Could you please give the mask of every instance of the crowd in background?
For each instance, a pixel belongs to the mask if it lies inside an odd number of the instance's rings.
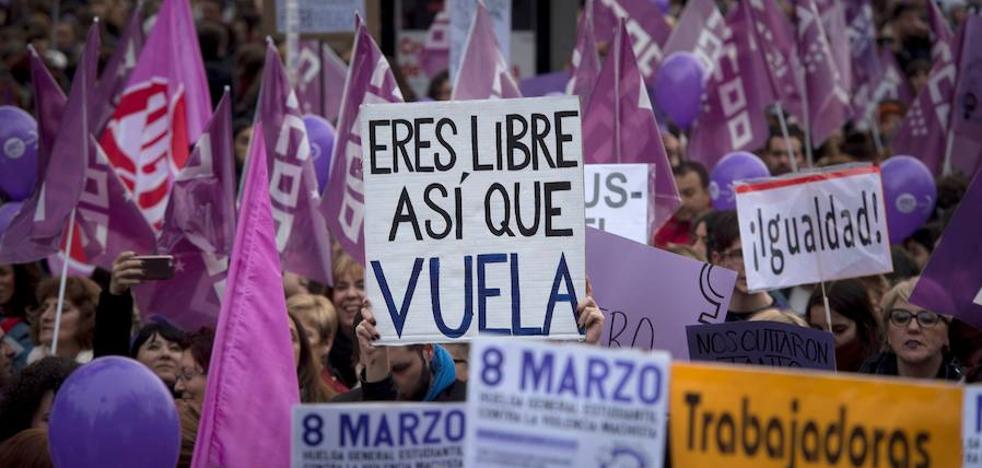
[[[893,248],[894,273],[826,283],[832,323],[827,323],[821,290],[815,284],[768,292],[748,291],[736,212],[712,210],[707,167],[685,159],[686,136],[672,125],[663,125],[663,138],[683,204],[673,218],[654,235],[651,244],[739,272],[726,320],[770,320],[833,331],[838,371],[969,382],[982,381],[982,333],[957,320],[918,307],[908,302],[915,283],[968,184],[962,175],[938,179],[938,202],[933,216],[920,230]],[[144,363],[173,391],[183,423],[181,467],[189,465],[208,372],[213,330],[182,330],[163,320],[142,321],[128,290],[140,282],[141,266],[131,253],[122,254],[109,272],[98,270],[90,277],[68,277],[61,323],[56,337],[54,327],[59,280],[42,264],[0,265],[0,462],[0,466],[47,466],[45,426],[58,385],[78,366],[100,356],[125,355]],[[335,246],[333,264],[334,286],[327,287],[287,273],[283,280],[302,402],[377,400],[463,401],[468,367],[466,345],[424,345],[385,349],[371,344],[378,338],[370,307],[365,304],[363,267]],[[80,56],[84,31],[96,15],[105,23],[102,59],[109,56],[134,4],[123,0],[61,1],[55,23],[50,1],[0,0],[0,104],[32,109],[27,44],[33,45],[65,88]],[[260,11],[253,0],[191,0],[213,102],[218,102],[224,86],[231,86],[236,152],[241,165],[247,150],[265,53]],[[893,52],[915,94],[925,86],[931,65],[931,41],[923,1],[873,0],[879,46]],[[889,154],[889,143],[906,110],[900,101],[883,101],[875,114],[886,148],[878,153],[868,132],[847,126],[816,150],[817,165],[856,161],[877,162]],[[765,147],[756,151],[774,176],[790,171],[790,157],[803,157],[804,136],[793,125],[787,142],[775,126]],[[597,342],[602,315],[589,297],[581,304],[588,341]],[[954,30],[978,2],[951,0],[940,3]],[[445,72],[434,77],[427,96],[434,100],[448,100],[451,85]],[[151,22],[157,1],[146,1],[145,10]],[[677,16],[685,2],[673,1],[671,12]],[[724,13],[737,2],[718,1]],[[414,101],[413,92],[403,85],[405,100]],[[57,342],[57,355],[50,355],[52,342]],[[351,51],[337,51],[345,59]]]

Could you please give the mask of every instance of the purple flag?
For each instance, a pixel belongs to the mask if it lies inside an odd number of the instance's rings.
[[[317,41],[302,41],[300,52],[297,91],[303,113],[323,116],[333,124],[337,119],[341,104],[343,84],[347,74],[347,66],[336,54],[329,44],[322,44]]]
[[[846,96],[851,96],[853,89],[851,51],[849,31],[849,23],[847,23],[846,11],[847,5],[851,2],[846,2],[839,0],[815,0],[816,7],[819,14],[834,62],[840,78],[841,88],[845,90]]]
[[[977,173],[942,235],[940,241],[926,265],[910,299],[913,303],[935,312],[954,316],[982,330],[982,263],[977,260],[982,257],[982,219],[978,215],[978,210],[982,203],[982,173]]]
[[[149,315],[159,314],[181,327],[191,330],[204,326],[214,326],[217,320],[224,289],[229,257],[235,233],[235,179],[229,95],[227,90],[184,167],[176,177],[171,198],[169,200],[164,223],[157,245],[159,253],[174,255],[177,273],[172,280],[148,282],[135,288],[135,295],[142,313]]]
[[[766,67],[766,81],[770,86],[772,95],[777,97],[785,110],[800,120],[804,120],[803,97],[795,70],[800,67],[796,45],[797,43],[793,26],[780,6],[773,0],[748,0],[739,4],[744,17],[739,21],[747,21],[746,26],[748,33],[753,33],[753,43],[763,56]]]
[[[950,25],[941,10],[934,0],[925,1],[927,4],[929,25],[931,30],[932,48],[931,53],[932,57],[932,61],[935,65],[940,61],[945,61],[947,57],[951,55],[952,43],[954,39]]]
[[[733,12],[726,18],[728,30],[720,59],[707,83],[703,103],[703,109],[694,126],[688,147],[688,157],[712,169],[721,158],[730,152],[745,150],[752,151],[763,146],[769,133],[766,111],[767,107],[777,100],[769,80],[770,71],[765,60],[765,48],[757,47],[760,41],[754,41],[748,5],[744,4],[741,10]]]
[[[652,222],[653,230],[657,229],[672,216],[680,204],[680,198],[650,102],[645,85],[630,45],[630,38],[622,21],[588,104],[584,112],[583,127],[583,150],[585,163],[607,164],[616,163],[646,163],[655,165],[655,194],[650,203],[654,203]]]
[[[364,188],[362,180],[362,155],[359,116],[359,109],[362,104],[388,102],[403,102],[402,96],[388,63],[365,26],[359,20],[356,30],[351,63],[344,88],[344,93],[332,158],[330,177],[320,210],[331,233],[349,255],[364,263],[364,237],[362,224],[364,219]]]
[[[617,28],[619,20],[625,20],[627,32],[630,36],[634,54],[637,59],[637,66],[647,83],[652,85],[657,67],[663,57],[663,46],[671,34],[671,28],[655,2],[642,0],[593,0],[592,17],[596,40],[600,42],[610,44]]]
[[[491,18],[482,2],[478,2],[474,18],[464,46],[464,50],[452,90],[452,100],[466,100],[522,97],[517,84],[498,46],[493,23]]]
[[[976,173],[982,164],[982,16],[970,15],[963,26],[959,58],[958,79],[952,102],[953,110],[951,129],[954,147],[951,151],[951,167],[970,175]]]
[[[878,102],[887,99],[894,99],[908,105],[913,101],[914,97],[912,88],[901,69],[892,51],[888,49],[884,49],[880,54],[881,72],[882,72],[877,81],[877,85],[874,91],[874,97]]]
[[[287,311],[283,291],[277,234],[274,225],[275,213],[269,194],[277,189],[268,184],[267,168],[273,161],[267,161],[262,124],[254,128],[253,150],[248,158],[241,207],[228,276],[228,284],[218,318],[201,417],[191,466],[195,468],[242,467],[287,468],[290,464],[290,411],[300,401],[296,367],[291,345]],[[267,70],[274,64],[267,62]]]
[[[868,0],[845,3],[846,16],[850,55],[850,66],[853,88],[854,120],[861,123],[867,129],[869,124],[868,119],[873,118],[879,100],[874,96],[880,80],[884,73],[884,69],[876,43],[876,29],[872,8]]]
[[[571,80],[571,76],[569,72],[565,70],[561,70],[556,72],[546,73],[523,79],[519,83],[519,90],[521,95],[525,97],[537,97],[553,95],[566,95],[566,86]]]
[[[582,104],[588,102],[601,68],[593,26],[592,13],[593,9],[591,5],[594,0],[587,0],[587,7],[583,9],[578,22],[577,30],[578,34],[576,44],[571,57],[572,75],[566,87],[567,93],[579,96]]]
[[[664,56],[681,51],[694,53],[702,62],[707,78],[712,75],[723,51],[726,38],[729,32],[725,21],[714,0],[693,0],[688,2],[676,26],[664,47]]]
[[[155,253],[155,235],[132,198],[110,165],[107,157],[95,138],[90,135],[89,148],[86,152],[87,160],[82,191],[77,203],[77,218],[82,235],[82,246],[89,263],[111,271],[113,261],[121,252],[132,251],[143,255]]]
[[[586,228],[586,250],[587,274],[591,278],[594,295],[606,318],[600,344],[606,347],[627,347],[668,350],[676,360],[689,358],[685,329],[687,325],[720,323],[724,321],[737,277],[736,272],[644,245],[600,230]]]
[[[38,126],[39,145],[38,152],[38,181],[29,197],[23,201],[20,209],[4,232],[0,233],[0,264],[22,263],[36,261],[58,252],[60,238],[56,237],[39,240],[33,239],[34,216],[39,204],[44,202],[39,197],[47,171],[53,144],[59,130],[66,103],[66,97],[35,50],[30,46],[29,53],[35,109]]]
[[[283,65],[273,43],[268,43],[262,84],[257,112],[257,120],[262,122],[263,133],[254,135],[265,139],[270,178],[270,196],[272,201],[273,217],[276,222],[276,239],[284,270],[327,285],[332,284],[331,271],[330,241],[323,217],[317,212],[320,201],[319,191],[305,125],[302,119],[296,94],[289,86]]]
[[[958,76],[957,57],[947,48],[942,48],[943,54],[933,65],[926,85],[920,92],[907,112],[901,125],[890,146],[893,154],[910,155],[919,159],[936,174],[945,173],[944,163],[946,150],[949,146],[948,142],[949,118],[953,96]],[[961,43],[961,33],[954,41],[955,46]]]
[[[805,84],[807,116],[811,144],[816,147],[822,144],[830,135],[839,130],[851,114],[848,91],[842,86],[843,76],[839,71],[817,8],[813,0],[802,0],[794,4],[797,33],[797,48],[801,66],[799,71]]]
[[[93,101],[99,104],[96,120],[93,130],[94,134],[101,135],[117,107],[124,92],[131,71],[135,68],[144,43],[144,36],[142,26],[142,2],[137,2],[109,60],[106,64],[95,88],[95,97]]]
[[[449,39],[450,31],[450,16],[446,7],[437,14],[426,33],[420,58],[420,63],[423,70],[427,77],[431,78],[440,72],[448,70],[450,45]],[[449,5],[449,1],[445,4]]]

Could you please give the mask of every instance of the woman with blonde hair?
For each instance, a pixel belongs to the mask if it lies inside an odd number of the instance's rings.
[[[349,390],[340,379],[330,364],[329,357],[338,329],[338,315],[334,306],[326,297],[312,294],[297,294],[287,299],[287,308],[290,314],[298,319],[305,330],[312,354],[322,369],[321,376],[325,383],[336,393],[343,393]]]
[[[355,317],[360,312],[365,300],[364,281],[365,270],[362,265],[346,254],[340,253],[334,257],[333,274],[334,283],[332,291],[331,300],[338,314],[338,331],[329,353],[329,363],[336,371],[345,385],[351,389],[359,382],[354,368],[355,344],[357,340],[355,334]]]

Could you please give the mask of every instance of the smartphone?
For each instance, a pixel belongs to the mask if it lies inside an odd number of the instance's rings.
[[[146,280],[168,280],[174,277],[174,258],[170,255],[152,255],[148,256],[136,256],[134,259],[140,260],[142,264],[143,275],[141,279]]]

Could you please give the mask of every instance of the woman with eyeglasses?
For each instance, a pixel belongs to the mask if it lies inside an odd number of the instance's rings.
[[[951,319],[943,315],[924,309],[909,302],[918,278],[916,277],[897,284],[884,297],[882,303],[886,341],[885,351],[874,356],[864,363],[860,371],[862,373],[924,379],[937,379],[959,381],[963,379],[963,371],[957,360],[949,352],[949,326]]]
[[[214,338],[214,331],[208,328],[203,328],[188,337],[188,346],[184,351],[182,355],[174,389],[176,394],[184,400],[188,400],[199,405],[203,404],[204,397],[207,384],[207,377]]]

